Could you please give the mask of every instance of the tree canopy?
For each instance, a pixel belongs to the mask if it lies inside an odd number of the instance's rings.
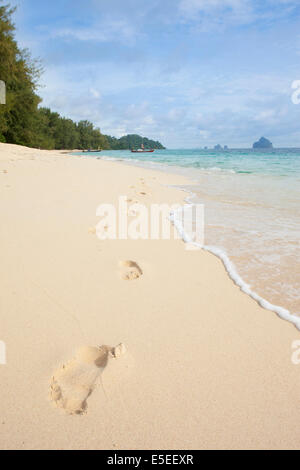
[[[37,81],[41,71],[37,62],[32,60],[28,51],[19,48],[14,38],[14,34],[15,28],[11,20],[14,9],[4,5],[0,7],[0,79],[4,81],[6,85],[6,105],[0,106],[0,141],[9,142],[24,145],[35,145],[35,129],[38,105],[41,99],[36,95]]]
[[[148,139],[149,138],[138,136],[140,135],[133,134],[127,135],[122,137],[118,139],[114,137],[106,136],[111,149],[118,149],[122,150],[135,148],[139,148],[144,143],[145,148],[160,149],[164,149],[163,145],[160,142]]]

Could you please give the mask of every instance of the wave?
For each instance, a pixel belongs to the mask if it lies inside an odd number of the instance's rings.
[[[238,173],[236,171],[232,169],[228,169],[219,167],[201,167],[195,164],[194,167],[201,171],[209,173],[225,173],[234,174]]]
[[[240,289],[243,292],[253,299],[264,309],[274,312],[282,319],[291,323],[300,331],[300,317],[293,314],[288,310],[282,307],[273,304],[268,301],[252,290],[250,286],[244,281],[238,273],[236,267],[230,259],[225,251],[215,246],[201,245],[193,240],[184,230],[181,219],[178,215],[182,211],[182,207],[177,210],[172,212],[170,215],[170,220],[173,224],[184,242],[211,253],[219,258],[222,262],[229,276],[232,280]],[[189,193],[192,197],[184,199],[191,206],[195,205],[191,202],[191,198],[196,197],[194,193],[186,189],[178,188],[183,191]]]
[[[164,165],[169,167],[172,166],[176,166],[179,168],[196,168],[200,171],[206,174],[226,174],[247,173],[252,173],[250,172],[238,172],[232,169],[228,169],[219,167],[207,167],[199,166],[196,161],[193,165],[190,164],[186,165],[177,161],[174,162],[166,160],[160,160],[142,159],[144,160],[128,157],[122,157],[100,156],[96,158],[100,160],[111,161],[117,161],[133,163],[137,163],[141,164],[145,166],[149,165],[150,166],[155,166],[159,167]]]

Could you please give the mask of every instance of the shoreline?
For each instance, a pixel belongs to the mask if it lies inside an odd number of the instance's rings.
[[[226,252],[218,246],[205,245],[200,248],[215,256],[221,260],[228,275],[235,285],[239,287],[243,293],[250,297],[264,309],[273,312],[281,319],[290,323],[300,330],[300,317],[292,313],[289,309],[273,303],[253,290],[249,285],[242,277]],[[153,169],[149,167],[136,165],[137,161],[134,160],[127,162],[126,159],[120,160],[116,157],[111,157],[104,155],[98,159],[103,159],[105,161],[112,161],[124,163],[124,164],[138,168],[143,168],[160,172],[163,170],[157,169]],[[172,213],[172,220],[181,236],[184,242],[186,240],[186,235],[183,230],[178,221],[176,223],[176,215]],[[185,197],[184,202],[193,205],[192,199],[196,197],[196,193],[187,189],[179,188],[179,190],[189,193],[190,197]],[[184,178],[186,178],[189,187],[193,182],[193,181],[190,177],[185,175]],[[167,172],[167,167],[163,173],[172,174]]]
[[[212,254],[221,260],[228,275],[235,285],[240,288],[241,292],[247,295],[260,305],[265,310],[271,311],[283,320],[289,322],[299,330],[300,330],[300,317],[292,313],[283,307],[273,304],[266,299],[262,297],[254,291],[250,287],[239,274],[235,266],[225,251],[216,246],[205,245],[200,248]],[[184,241],[191,242],[185,239],[185,234],[178,221],[177,226],[178,231],[182,233],[182,237]],[[184,200],[190,204],[194,204],[190,201],[197,195],[191,192],[191,197]],[[176,226],[176,219],[175,224]]]
[[[146,204],[180,202],[184,199],[177,189],[163,186],[185,184],[186,178],[118,163],[0,144],[0,207],[3,224],[0,236],[2,297],[1,338],[7,345],[8,364],[0,367],[2,384],[0,411],[4,424],[0,447],[5,448],[147,449],[238,448],[299,448],[298,415],[296,403],[299,369],[291,362],[292,344],[298,337],[297,330],[258,305],[232,282],[219,259],[204,251],[186,252],[182,240],[158,241],[109,240],[100,242],[89,230],[98,222],[94,212],[100,202],[115,202],[121,193]],[[51,376],[60,364],[72,359],[78,347],[125,343],[127,352],[120,360],[109,364],[103,373],[102,385],[97,386],[89,398],[86,414],[72,417],[55,407],[47,398]],[[119,263],[131,259],[140,266],[142,273],[139,279],[127,282],[119,278]]]

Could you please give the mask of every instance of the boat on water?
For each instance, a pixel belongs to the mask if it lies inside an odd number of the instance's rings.
[[[131,149],[131,152],[134,153],[153,153],[154,151],[154,149],[145,149],[144,145],[143,143],[139,149]]]
[[[101,149],[95,150],[87,149],[89,150],[83,150],[83,152],[94,153],[98,153],[102,151]]]

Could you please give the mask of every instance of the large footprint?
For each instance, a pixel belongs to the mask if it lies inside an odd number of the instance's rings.
[[[133,261],[121,261],[120,264],[121,271],[120,272],[121,278],[124,280],[133,280],[137,279],[142,276],[143,273],[141,269],[137,263]]]
[[[115,348],[111,348],[107,346],[102,346],[98,348],[94,347],[84,347],[79,350],[75,358],[65,365],[54,374],[51,381],[51,398],[58,408],[63,408],[69,414],[81,414],[87,410],[87,399],[91,394],[98,378],[106,366],[109,358],[119,358],[125,351],[125,346],[121,344]]]

